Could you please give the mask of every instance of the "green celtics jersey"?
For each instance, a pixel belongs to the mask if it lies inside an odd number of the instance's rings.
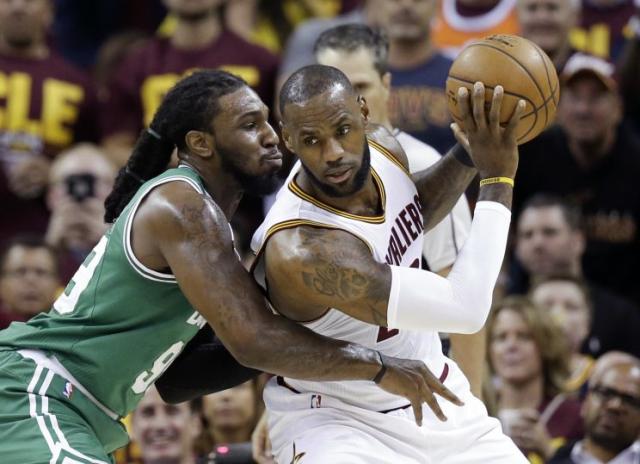
[[[203,317],[190,306],[172,274],[158,272],[144,266],[133,253],[131,242],[132,224],[135,213],[144,197],[155,187],[168,182],[183,181],[202,194],[207,195],[197,174],[186,166],[169,170],[144,184],[83,263],[49,312],[38,315],[26,323],[14,323],[0,334],[0,349],[36,349],[56,358],[69,373],[99,401],[118,415],[123,416],[133,409],[149,386],[153,383],[179,354],[187,343],[205,323]]]

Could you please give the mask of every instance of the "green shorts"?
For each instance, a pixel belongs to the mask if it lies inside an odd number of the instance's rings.
[[[114,462],[111,453],[128,442],[128,436],[122,424],[108,416],[64,378],[37,364],[31,359],[23,358],[19,353],[0,349],[0,459],[3,464],[55,464],[110,464]]]

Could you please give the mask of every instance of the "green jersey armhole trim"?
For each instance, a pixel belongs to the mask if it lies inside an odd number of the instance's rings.
[[[193,180],[185,176],[178,175],[165,178],[151,184],[141,196],[136,201],[129,212],[125,224],[123,236],[123,245],[126,257],[129,263],[134,270],[143,277],[149,280],[166,283],[176,284],[177,282],[173,274],[159,272],[147,267],[138,260],[133,251],[131,243],[131,236],[133,220],[140,204],[145,197],[155,188],[166,183],[174,181],[182,181],[188,183],[197,191],[202,194],[204,193],[203,189]]]

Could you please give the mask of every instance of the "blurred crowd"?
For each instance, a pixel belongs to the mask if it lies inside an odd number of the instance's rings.
[[[197,68],[222,68],[243,77],[270,107],[272,120],[277,127],[277,89],[295,69],[319,61],[342,68],[366,100],[381,124],[414,137],[443,154],[454,144],[444,85],[455,54],[469,42],[496,33],[519,34],[535,42],[549,55],[562,80],[556,122],[534,140],[520,147],[520,165],[515,185],[512,239],[495,296],[495,307],[486,328],[486,373],[482,399],[532,463],[639,463],[640,453],[640,280],[634,270],[640,263],[640,80],[640,0],[81,0],[0,0],[0,329],[48,308],[106,230],[103,204],[140,131],[149,123],[164,94],[182,76]],[[252,463],[250,439],[262,411],[261,378],[188,404],[167,405],[153,387],[127,421],[134,443],[117,454],[118,463]],[[367,25],[385,35],[389,44],[387,62],[380,68],[375,44],[351,67],[331,51],[340,48],[320,34],[350,22]],[[247,194],[233,223],[237,249],[248,259],[248,242],[272,201]],[[466,200],[472,208],[477,190],[469,188]]]

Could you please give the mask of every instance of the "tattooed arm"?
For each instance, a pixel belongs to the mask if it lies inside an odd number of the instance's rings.
[[[306,321],[318,318],[329,308],[336,308],[360,320],[381,326],[387,326],[386,314],[391,283],[391,273],[388,265],[376,262],[366,244],[346,231],[301,226],[296,228],[282,230],[271,237],[267,243],[264,260],[270,299],[279,312],[294,320]]]

